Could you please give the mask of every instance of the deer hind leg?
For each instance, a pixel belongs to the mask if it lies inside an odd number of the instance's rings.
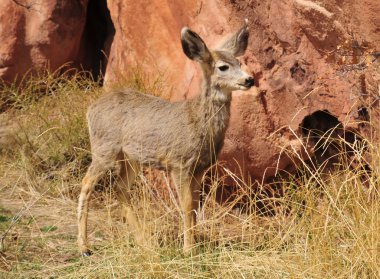
[[[81,192],[79,197],[78,206],[78,241],[79,249],[83,257],[84,256],[89,256],[93,253],[87,248],[87,229],[88,209],[89,201],[93,190],[95,185],[98,181],[101,176],[105,173],[107,169],[105,165],[94,159],[82,181],[82,185]]]
[[[140,223],[131,206],[131,196],[130,191],[132,186],[135,181],[140,169],[140,168],[136,162],[129,161],[124,154],[119,155],[120,171],[116,185],[115,191],[118,199],[121,204],[122,217],[125,222],[129,225],[134,236],[136,240],[139,245],[143,245],[145,240],[146,240],[145,235],[143,228]]]
[[[195,233],[196,218],[197,210],[199,206],[200,197],[201,181],[202,175],[198,174],[192,176],[187,173],[182,172],[178,172],[172,171],[172,176],[176,186],[179,198],[184,220],[184,243],[183,250],[185,254],[189,254],[194,247],[195,239],[194,235]]]

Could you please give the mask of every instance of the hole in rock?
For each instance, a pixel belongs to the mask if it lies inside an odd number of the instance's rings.
[[[339,162],[339,155],[342,150],[341,144],[344,137],[343,132],[343,127],[338,119],[327,111],[317,111],[305,117],[300,127],[301,131],[308,146],[312,147],[314,150],[315,161],[319,166],[323,163],[328,163],[329,166]]]
[[[273,68],[275,66],[276,62],[273,58],[266,66],[267,69],[269,70]]]
[[[355,172],[360,172],[362,180],[372,171],[366,159],[366,141],[364,141],[361,135],[354,129],[345,129],[340,121],[334,116],[327,111],[317,111],[312,114],[304,118],[300,128],[305,140],[306,144],[314,149],[314,164],[321,171],[329,171],[333,167],[336,169],[348,168]],[[365,118],[367,117],[364,109],[358,114],[363,113]]]
[[[370,118],[368,110],[366,107],[359,107],[358,110],[358,116],[359,120],[362,120],[364,122],[369,122],[370,120]]]
[[[95,80],[101,80],[105,73],[108,57],[115,32],[115,29],[108,9],[106,0],[89,0],[87,10],[87,15],[81,46],[80,53],[82,65],[84,69],[90,72]]]
[[[306,75],[306,71],[300,66],[298,62],[297,62],[290,68],[291,76],[291,77],[295,80],[300,84],[304,81]]]

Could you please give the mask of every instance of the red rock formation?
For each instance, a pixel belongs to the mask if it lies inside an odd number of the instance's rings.
[[[1,40],[0,49],[0,78],[6,81],[12,82],[17,76],[22,77],[25,73],[31,69],[39,69],[49,67],[52,71],[67,63],[72,62],[76,60],[78,56],[86,15],[87,0],[73,1],[44,1],[20,0],[4,0],[0,2],[0,36]]]
[[[198,1],[188,0],[179,2],[166,0],[143,0],[138,2],[132,1],[110,1],[109,7],[116,31],[109,57],[105,78],[106,85],[123,78],[128,74],[129,68],[139,67],[152,76],[163,75],[168,82],[168,90],[173,100],[182,100],[189,95],[193,96],[198,89],[199,73],[194,63],[183,54],[180,42],[180,31],[183,26],[189,26],[203,35],[211,45],[214,40],[222,37],[233,27],[227,23],[229,12],[222,2],[214,1]]]
[[[278,169],[292,170],[294,166],[293,159],[287,156],[287,149],[301,157],[305,156],[300,128],[306,116],[318,111],[327,111],[338,119],[346,129],[357,128],[357,120],[361,119],[359,108],[370,106],[370,101],[364,95],[376,96],[380,77],[378,73],[379,63],[371,54],[380,43],[379,32],[373,32],[380,27],[380,3],[376,1],[366,1],[363,5],[362,13],[356,13],[354,9],[359,9],[355,1],[338,1],[333,6],[330,1],[316,2],[304,0],[294,1],[251,1],[249,5],[243,1],[234,1],[232,7],[234,18],[247,17],[251,19],[251,53],[246,56],[245,60],[250,68],[255,70],[261,92],[256,96],[245,94],[237,95],[232,109],[233,113],[231,123],[222,157],[228,159],[239,153],[239,162],[245,162],[246,170],[257,179],[268,179],[275,175]],[[366,28],[372,32],[363,32]],[[316,119],[319,123],[325,119]]]
[[[248,52],[242,59],[258,81],[258,88],[248,92],[235,92],[233,99],[231,121],[221,156],[229,168],[238,170],[235,161],[240,165],[244,175],[260,181],[270,180],[281,168],[292,172],[295,160],[306,157],[301,126],[323,125],[330,120],[327,113],[317,113],[326,110],[347,129],[360,129],[355,122],[371,113],[371,106],[378,106],[379,84],[379,59],[376,53],[380,44],[380,4],[379,0],[348,1],[277,0],[244,1],[240,0],[229,1],[217,0],[204,1],[188,0],[183,1],[153,0],[149,1],[107,0],[108,6],[115,31],[104,43],[110,47],[105,75],[106,86],[128,75],[128,71],[137,66],[153,75],[162,74],[167,81],[168,96],[174,101],[193,97],[198,88],[199,72],[194,63],[186,58],[181,49],[179,35],[181,27],[187,25],[196,31],[212,46],[238,26],[244,18],[249,18],[251,34]],[[67,61],[83,61],[83,39],[82,51],[78,52],[83,30],[86,1],[52,1],[46,5],[27,9],[10,0],[0,2],[0,10],[4,12],[0,16],[2,44],[0,48],[0,77],[10,80],[17,74],[21,75],[32,66],[41,67],[48,62],[53,70]],[[290,150],[293,155],[286,154]]]
[[[208,1],[185,1],[180,4],[174,4],[170,1],[158,0],[120,5],[110,5],[111,15],[115,23],[116,35],[110,54],[110,58],[106,74],[106,82],[110,83],[127,72],[128,67],[138,64],[153,74],[158,71],[164,73],[172,88],[172,100],[179,100],[193,97],[199,85],[197,69],[193,62],[186,59],[182,52],[178,35],[181,27],[187,25],[199,32],[206,42],[215,43],[240,24],[244,17],[250,20],[251,37],[249,50],[243,59],[250,70],[254,72],[259,84],[259,92],[237,92],[233,98],[231,122],[220,159],[227,161],[227,166],[261,181],[269,179],[275,175],[279,169],[292,170],[297,156],[306,157],[300,127],[305,117],[317,111],[328,111],[347,127],[355,126],[352,122],[359,117],[358,108],[367,105],[361,95],[363,91],[360,78],[365,71],[371,77],[375,72],[372,63],[365,62],[366,69],[358,71],[351,70],[359,65],[360,59],[364,59],[379,41],[379,35],[375,32],[379,25],[380,5],[373,1],[367,1],[359,14],[354,11],[359,8],[354,1],[339,2],[333,5],[329,1],[317,2],[304,0],[290,1]],[[353,57],[355,50],[352,46],[357,43],[362,52],[354,62]],[[143,17],[126,17],[134,12]],[[291,151],[295,156],[288,156],[286,151]],[[373,81],[372,88],[378,81]]]

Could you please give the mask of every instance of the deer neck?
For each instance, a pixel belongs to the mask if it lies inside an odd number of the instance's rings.
[[[224,138],[225,131],[228,125],[230,114],[230,106],[232,95],[232,91],[224,91],[217,86],[213,86],[210,80],[205,80],[203,84],[202,91],[199,97],[200,107],[200,112],[201,120],[204,124],[207,131],[214,138]]]

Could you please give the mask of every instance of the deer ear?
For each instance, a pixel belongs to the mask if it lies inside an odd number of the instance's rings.
[[[225,51],[229,52],[236,57],[239,56],[243,55],[248,45],[249,32],[248,27],[248,21],[249,20],[245,19],[244,25],[231,37],[221,45],[218,49],[219,50]]]
[[[203,40],[194,32],[185,26],[181,31],[181,41],[183,50],[187,57],[191,59],[191,60],[195,60],[201,63],[209,63],[211,60],[211,54]]]

